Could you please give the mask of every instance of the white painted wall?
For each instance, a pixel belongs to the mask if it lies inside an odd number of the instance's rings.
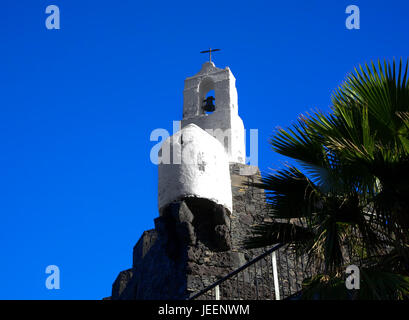
[[[167,157],[171,163],[160,163],[158,166],[158,203],[159,211],[171,202],[179,200],[184,197],[199,197],[208,199],[222,205],[232,213],[232,203],[231,184],[229,168],[229,159],[223,147],[220,142],[195,124],[188,124],[183,128],[164,142],[159,152],[163,161],[166,161]]]

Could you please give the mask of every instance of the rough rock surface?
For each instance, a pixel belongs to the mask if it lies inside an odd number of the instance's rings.
[[[232,185],[233,209],[231,213],[222,206],[206,199],[189,197],[173,203],[166,207],[161,216],[155,219],[155,229],[145,231],[135,246],[133,252],[133,268],[120,272],[112,287],[112,300],[144,299],[185,299],[236,269],[257,256],[263,250],[243,250],[240,242],[249,232],[250,226],[261,222],[265,217],[265,210],[264,191],[247,186],[243,184],[259,178],[259,170],[255,167],[239,164],[230,164]]]

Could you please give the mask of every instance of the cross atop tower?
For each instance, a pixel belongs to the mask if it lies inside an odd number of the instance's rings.
[[[215,49],[209,48],[209,50],[202,51],[199,53],[209,53],[209,62],[213,61],[211,59],[211,53],[214,52],[222,50],[220,49]]]

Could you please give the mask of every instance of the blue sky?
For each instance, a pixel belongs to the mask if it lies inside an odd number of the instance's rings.
[[[198,72],[206,57],[198,52],[210,47],[223,49],[213,57],[217,67],[229,66],[237,80],[239,111],[246,128],[259,130],[259,165],[262,171],[280,166],[282,159],[271,151],[267,142],[275,127],[288,126],[301,113],[314,108],[329,109],[331,93],[357,64],[380,58],[409,57],[409,1],[257,1],[177,1],[1,0],[0,9],[0,299],[99,299],[110,295],[111,285],[120,271],[131,267],[133,246],[144,230],[152,228],[157,213],[157,167],[150,162],[150,150],[156,143],[149,140],[151,131],[158,128],[172,129],[172,120],[181,120],[184,79]],[[58,4],[61,15],[61,30],[46,30],[45,7]],[[61,273],[61,290],[46,290],[45,267],[57,264]],[[360,30],[347,30],[345,8],[351,4],[359,5],[361,17]]]

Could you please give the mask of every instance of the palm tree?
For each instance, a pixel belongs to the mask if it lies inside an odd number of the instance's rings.
[[[285,243],[299,254],[306,254],[309,258],[309,266],[315,266],[319,271],[314,278],[305,280],[304,298],[319,292],[322,298],[349,297],[342,278],[347,263],[358,263],[361,267],[362,288],[359,292],[359,298],[395,299],[409,297],[409,99],[408,60],[404,68],[401,60],[398,67],[388,62],[361,66],[348,75],[343,83],[333,94],[331,111],[327,114],[317,110],[302,116],[290,128],[277,130],[270,141],[273,150],[296,161],[297,165],[291,165],[263,176],[260,182],[253,185],[265,190],[272,222],[262,224],[253,228],[253,236],[245,241],[245,247],[256,248],[278,243]]]

